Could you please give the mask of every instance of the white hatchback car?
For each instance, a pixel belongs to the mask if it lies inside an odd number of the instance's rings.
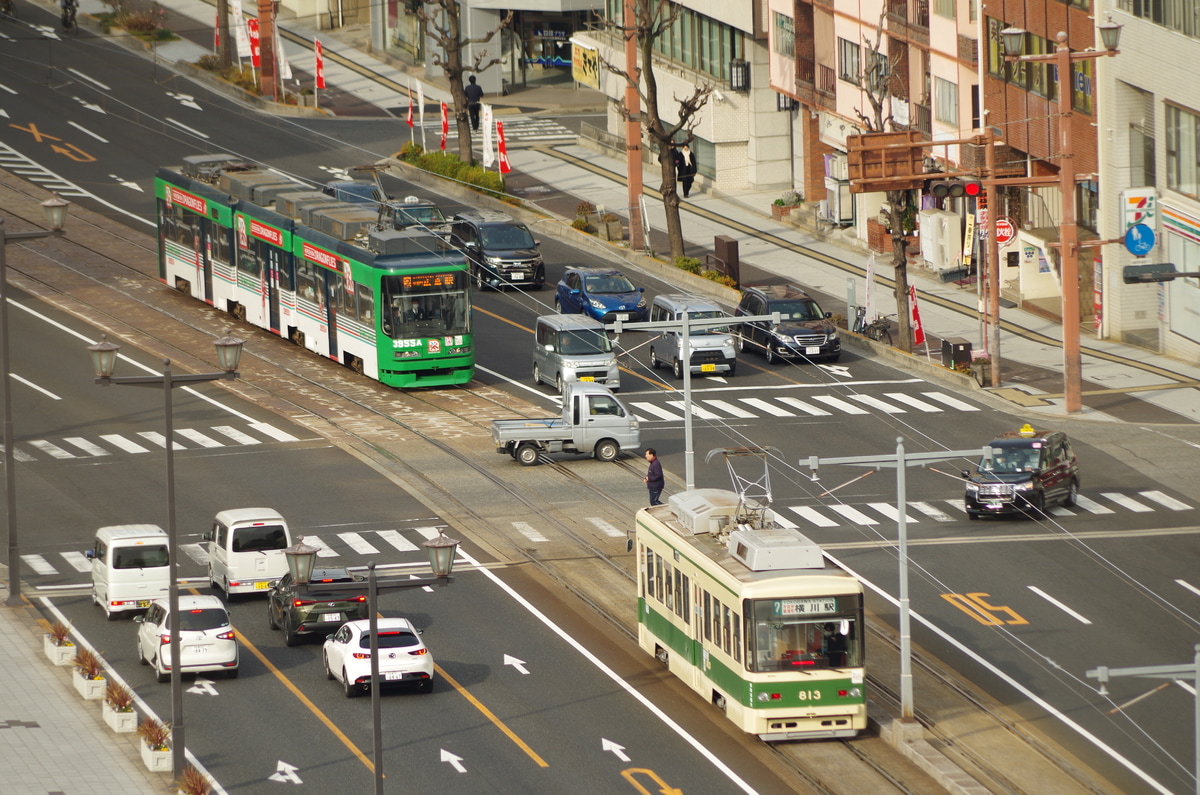
[[[179,600],[181,673],[223,671],[231,678],[238,676],[239,660],[238,643],[226,607],[218,597],[211,595],[180,595]],[[138,623],[137,648],[139,663],[153,665],[159,683],[170,679],[170,639],[168,600],[162,598],[154,600],[144,616],[135,616],[134,621]]]
[[[378,618],[379,673],[382,685],[413,684],[420,692],[429,692],[432,688],[434,662],[414,625],[406,618]],[[371,672],[369,619],[346,622],[324,642],[323,657],[326,678],[341,681],[347,699],[369,690]]]

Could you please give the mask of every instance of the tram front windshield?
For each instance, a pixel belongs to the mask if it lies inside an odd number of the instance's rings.
[[[470,307],[467,292],[467,275],[464,271],[432,274],[385,276],[382,281],[382,299],[389,312],[388,322],[383,330],[395,339],[466,334],[470,332]]]
[[[751,600],[747,614],[752,622],[746,637],[750,645],[748,660],[751,670],[762,672],[854,667],[862,666],[860,632],[857,605],[859,597],[842,596],[812,598]],[[854,609],[845,611],[843,603],[855,602]]]

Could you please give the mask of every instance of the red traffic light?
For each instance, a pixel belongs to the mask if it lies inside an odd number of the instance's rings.
[[[957,179],[934,180],[929,183],[929,193],[938,198],[979,197],[983,192],[983,186],[979,181],[973,178]]]
[[[983,194],[983,186],[979,181],[972,179],[964,179],[961,180],[963,187],[964,195],[971,197],[977,197]]]

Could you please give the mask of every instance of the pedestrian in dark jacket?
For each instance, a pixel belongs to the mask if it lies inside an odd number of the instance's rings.
[[[481,86],[477,85],[477,78],[472,74],[469,78],[469,84],[464,88],[464,92],[467,102],[471,126],[473,130],[478,131],[480,126],[480,118],[481,102],[484,92]]]
[[[660,498],[665,485],[663,470],[654,448],[647,448],[644,455],[649,464],[646,477],[644,479],[648,489],[651,506],[661,505]]]
[[[684,199],[689,196],[697,169],[696,159],[689,146],[685,144],[675,154],[675,161],[677,176],[682,188]]]

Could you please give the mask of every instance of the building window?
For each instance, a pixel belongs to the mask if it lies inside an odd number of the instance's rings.
[[[959,123],[958,100],[958,88],[957,84],[935,76],[935,119],[939,122],[950,125],[956,128]]]
[[[861,68],[860,61],[860,47],[855,43],[845,39],[839,38],[839,78],[858,85],[860,81]]]
[[[1121,10],[1194,38],[1200,38],[1200,14],[1197,10],[1195,0],[1119,0],[1118,6]]]
[[[934,0],[933,8],[934,13],[942,17],[953,19],[957,19],[957,0]]]
[[[794,19],[782,13],[774,12],[774,22],[773,51],[791,58],[795,57]]]
[[[654,50],[663,58],[680,63],[688,68],[705,73],[721,81],[729,81],[729,61],[744,59],[743,35],[740,31],[689,9],[681,8],[674,24],[664,31],[654,42]],[[624,0],[606,0],[607,18],[619,27],[624,17]]]
[[[1200,115],[1176,106],[1166,105],[1166,145],[1167,185],[1170,189],[1193,198],[1200,198],[1200,124]]]

